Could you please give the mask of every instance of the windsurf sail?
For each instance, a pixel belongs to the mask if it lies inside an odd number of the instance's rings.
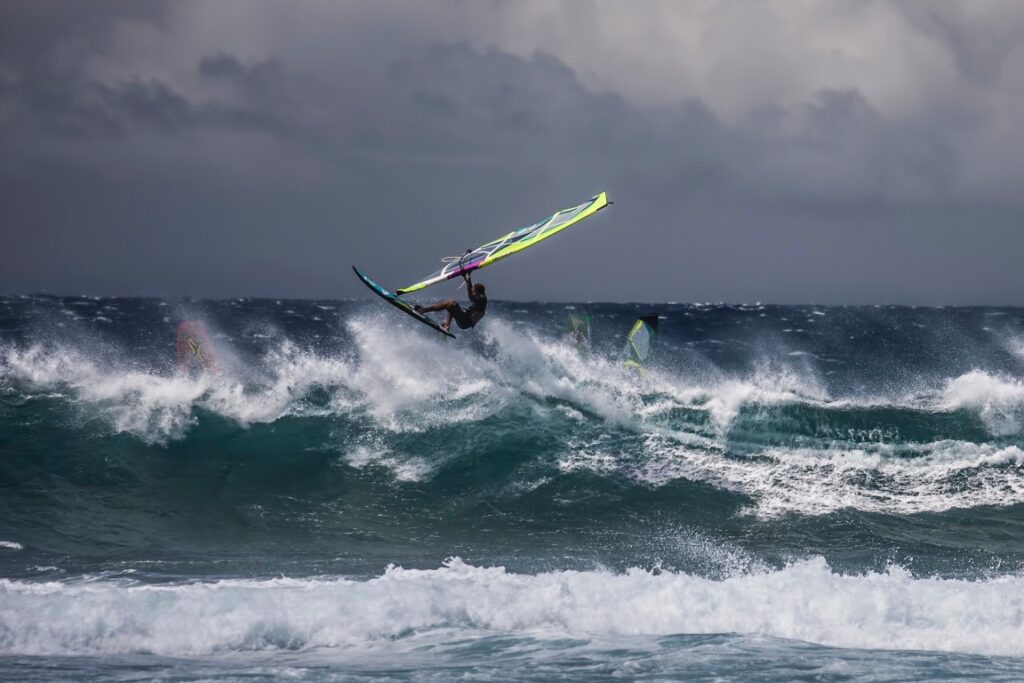
[[[584,350],[589,350],[591,345],[590,341],[591,337],[591,315],[580,313],[571,313],[568,320],[569,326],[569,336],[579,349]]]
[[[579,222],[592,215],[609,204],[606,193],[602,192],[583,204],[559,211],[534,224],[513,231],[495,240],[468,251],[462,257],[449,257],[445,259],[445,266],[417,283],[397,290],[398,295],[406,294],[487,266],[530,247]]]
[[[454,339],[456,336],[443,329],[443,327],[435,321],[415,310],[413,306],[402,300],[394,293],[371,279],[353,266],[353,270],[359,279],[372,291],[380,297],[408,315],[442,333]]]
[[[178,371],[187,373],[198,372],[216,369],[216,361],[212,344],[204,324],[199,321],[184,321],[178,326],[176,344]]]
[[[624,351],[625,359],[624,364],[629,367],[642,369],[651,359],[654,349],[654,343],[657,335],[658,325],[658,316],[643,316],[636,320],[628,335]]]

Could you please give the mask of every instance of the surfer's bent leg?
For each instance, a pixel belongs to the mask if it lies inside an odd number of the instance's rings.
[[[457,301],[453,299],[448,299],[426,306],[416,306],[414,307],[417,312],[424,313],[439,311],[444,310],[451,311],[452,307],[458,307],[459,305]]]
[[[464,322],[466,315],[462,308],[456,301],[452,300],[450,305],[446,308],[447,314],[446,322],[442,326],[445,331],[450,331],[450,329],[453,319],[458,323],[461,329],[466,329]]]

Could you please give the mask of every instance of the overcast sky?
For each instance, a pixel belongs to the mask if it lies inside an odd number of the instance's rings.
[[[1024,2],[923,0],[919,2],[694,0],[689,2],[488,2],[483,0],[403,2],[0,2],[0,291],[173,296],[361,297],[368,294],[351,274],[352,263],[393,288],[413,283],[452,255],[605,190],[614,206],[538,247],[479,273],[493,298],[527,300],[990,304],[1024,305]],[[427,290],[448,296],[452,285]]]

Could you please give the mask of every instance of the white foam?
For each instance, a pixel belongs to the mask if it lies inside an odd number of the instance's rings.
[[[781,405],[790,403],[823,404],[828,400],[827,394],[813,378],[793,370],[793,368],[762,363],[758,367],[753,376],[748,379],[720,378],[689,387],[677,384],[665,388],[682,406],[707,410],[720,436],[727,435],[744,405]]]
[[[386,434],[478,422],[509,408],[526,407],[532,417],[559,419],[569,426],[556,464],[564,471],[584,469],[633,479],[656,487],[684,477],[750,496],[754,514],[772,516],[786,513],[825,514],[843,508],[905,514],[989,505],[1002,506],[1024,503],[1024,468],[1019,447],[947,441],[918,445],[867,444],[853,448],[836,445],[813,448],[762,448],[745,457],[730,457],[729,434],[744,407],[796,404],[833,408],[866,405],[892,405],[924,411],[975,410],[994,434],[1019,434],[1024,420],[1024,386],[1019,381],[975,371],[949,381],[939,395],[855,402],[832,400],[817,379],[810,359],[776,347],[745,377],[727,376],[693,352],[686,367],[653,370],[640,379],[624,370],[619,360],[581,353],[574,345],[546,338],[529,327],[490,318],[476,331],[483,339],[452,342],[412,325],[395,335],[394,325],[378,314],[347,319],[352,346],[342,355],[317,354],[283,341],[261,360],[260,370],[230,367],[223,372],[195,377],[165,376],[131,367],[103,365],[74,350],[36,347],[0,351],[0,378],[32,383],[42,395],[65,394],[90,416],[103,416],[114,431],[131,433],[150,443],[183,437],[196,421],[196,409],[213,411],[244,426],[294,415],[368,415],[373,425],[337,444],[345,462],[354,467],[382,466],[400,480],[426,480],[449,456],[442,447],[428,453],[402,453],[389,450]],[[330,400],[312,405],[303,398],[315,387],[326,387]],[[694,420],[686,411],[703,411],[708,421]]]
[[[228,370],[221,373],[206,373],[192,377],[178,374],[164,375],[130,368],[100,365],[76,350],[33,347],[24,350],[8,348],[0,362],[6,375],[47,392],[68,389],[83,411],[105,418],[114,431],[130,433],[147,442],[160,443],[183,436],[195,421],[193,409],[201,407],[234,420],[244,426],[257,422],[269,422],[300,410],[295,401],[314,385],[344,385],[352,375],[351,367],[342,359],[326,358],[299,351],[286,342],[282,348],[266,357],[272,372],[255,383],[245,381]]]
[[[994,376],[979,370],[975,370],[947,382],[938,406],[944,410],[971,409],[977,411],[989,431],[995,435],[1011,435],[1021,433],[1024,417],[1024,382],[1014,378]]]
[[[613,425],[634,424],[636,401],[641,388],[634,380],[630,381],[620,364],[600,357],[582,354],[575,345],[544,338],[528,328],[512,325],[496,319],[486,327],[486,338],[496,346],[498,355],[494,370],[512,390],[540,400],[555,399],[581,406]]]
[[[160,441],[183,432],[191,420],[190,405],[206,391],[205,378],[193,380],[181,376],[163,377],[138,371],[105,372],[82,354],[66,349],[45,350],[39,346],[23,350],[8,350],[4,359],[7,373],[42,389],[50,391],[66,387],[71,389],[78,400],[95,405],[110,422],[116,432],[131,432],[148,441]]]
[[[789,449],[770,449],[759,454],[758,462],[735,478],[737,486],[755,497],[757,513],[766,517],[793,511],[805,514],[824,514],[844,508],[893,514],[910,514],[985,506],[1009,506],[1024,503],[1024,451],[1015,446],[1006,447],[955,441],[945,441],[912,448],[902,447],[903,454],[897,455],[887,446],[847,450]]]
[[[510,396],[508,389],[492,379],[498,374],[492,364],[452,342],[447,342],[434,333],[427,334],[405,330],[396,335],[393,328],[380,323],[378,317],[358,318],[348,321],[348,328],[354,339],[357,361],[351,387],[361,395],[368,410],[381,426],[394,431],[420,430],[440,424],[468,422],[482,419],[501,408]]]
[[[0,378],[30,384],[38,392],[67,392],[89,416],[102,416],[116,432],[129,432],[148,442],[161,442],[182,437],[195,422],[194,409],[203,408],[245,425],[273,421],[292,414],[369,412],[383,428],[399,431],[481,419],[503,406],[515,392],[497,364],[425,334],[395,334],[393,326],[380,324],[376,318],[348,321],[355,343],[349,354],[339,357],[300,350],[285,339],[262,359],[257,370],[237,361],[220,363],[222,371],[193,377],[147,372],[128,363],[99,362],[75,348],[37,346],[0,349]],[[328,389],[332,400],[326,408],[311,407],[301,400],[316,385]],[[230,349],[223,345],[217,349],[219,361],[231,360]]]
[[[47,391],[68,389],[83,406],[95,408],[118,432],[128,432],[153,443],[182,437],[195,422],[194,408],[204,408],[245,425],[273,421],[290,414],[318,412],[299,400],[314,386],[324,386],[333,398],[326,412],[341,414],[366,410],[382,428],[393,431],[423,430],[438,425],[478,421],[523,398],[534,405],[557,399],[595,415],[611,425],[644,430],[659,411],[651,408],[651,396],[659,397],[664,413],[680,407],[707,411],[719,436],[727,433],[743,405],[827,400],[807,362],[763,361],[749,378],[725,377],[703,366],[697,377],[656,370],[639,381],[616,359],[580,354],[576,346],[545,337],[527,327],[492,318],[477,330],[491,351],[480,355],[461,340],[454,343],[412,326],[396,334],[393,322],[384,322],[381,314],[350,317],[346,322],[353,344],[342,358],[300,350],[285,339],[261,360],[258,370],[245,367],[224,343],[217,350],[222,372],[194,377],[168,376],[142,370],[128,363],[104,364],[75,349],[35,347],[3,350],[0,367],[4,374]]]
[[[17,542],[13,541],[0,540],[0,549],[15,551],[19,551],[23,550],[23,545]]]
[[[1004,346],[1008,352],[1024,363],[1024,337],[1020,336],[1012,336],[1004,340]]]
[[[854,576],[832,573],[823,559],[815,558],[772,572],[755,572],[717,581],[681,573],[632,569],[625,573],[560,571],[536,575],[512,574],[499,567],[481,569],[454,559],[435,571],[389,568],[382,576],[366,581],[315,579],[237,580],[179,585],[145,586],[100,582],[78,583],[28,583],[0,579],[0,653],[18,655],[57,655],[151,653],[173,657],[253,650],[327,648],[356,654],[366,647],[433,631],[469,637],[490,633],[507,633],[539,638],[738,633],[757,634],[850,648],[947,651],[1014,656],[1024,656],[1024,577],[1013,576],[977,581],[915,578],[900,568]]]
[[[807,359],[782,359],[766,356],[757,364],[751,376],[742,379],[723,375],[703,362],[694,375],[662,369],[650,371],[641,378],[625,369],[619,359],[580,353],[575,344],[545,338],[527,328],[495,320],[486,327],[487,336],[500,350],[500,366],[494,368],[496,384],[515,382],[513,386],[536,398],[564,400],[585,408],[611,424],[638,430],[657,429],[650,421],[679,408],[708,412],[718,436],[727,434],[744,404],[774,405],[796,402],[823,403],[829,400]]]
[[[642,442],[628,444],[599,440],[588,443],[578,443],[561,457],[558,464],[563,471],[588,470],[607,475],[615,474],[656,486],[680,479],[703,482],[752,497],[754,513],[767,518],[791,512],[819,516],[844,508],[895,514],[910,514],[980,506],[1008,506],[1024,503],[1024,451],[1014,445],[1006,447],[957,441],[943,441],[919,446],[874,444],[855,449],[768,448],[746,457],[729,457],[714,443],[695,444],[692,438],[679,439],[665,432],[643,435]]]
[[[398,458],[385,447],[379,444],[372,448],[365,446],[359,446],[344,455],[345,462],[354,468],[362,468],[373,465],[386,468],[400,481],[420,481],[426,478],[434,468],[422,457]]]

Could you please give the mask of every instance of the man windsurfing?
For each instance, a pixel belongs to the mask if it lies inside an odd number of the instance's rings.
[[[471,329],[486,315],[487,299],[484,284],[473,284],[470,273],[463,273],[462,276],[466,282],[470,306],[464,310],[455,299],[448,299],[426,306],[414,305],[415,312],[426,313],[445,310],[448,314],[446,322],[442,324],[443,331],[448,332],[453,319],[461,329]]]

